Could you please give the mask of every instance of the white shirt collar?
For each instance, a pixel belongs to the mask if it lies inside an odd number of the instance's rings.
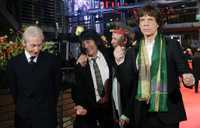
[[[30,60],[31,56],[29,52],[25,50],[25,55],[27,59],[28,62],[32,61]],[[32,60],[36,63],[37,61],[38,56],[37,56]]]
[[[145,45],[148,46],[153,46],[155,42],[155,39],[150,42],[145,42]]]
[[[101,58],[102,54],[98,49],[97,54],[95,58],[97,58],[97,59]],[[89,61],[90,61],[95,57],[89,57]]]

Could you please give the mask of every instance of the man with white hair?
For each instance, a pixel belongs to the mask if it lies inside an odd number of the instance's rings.
[[[31,26],[27,28],[23,34],[23,40],[24,52],[11,59],[8,64],[7,72],[8,76],[8,82],[10,89],[10,91],[14,99],[15,105],[16,103],[15,124],[16,128],[56,128],[56,120],[57,122],[56,113],[56,108],[58,92],[58,87],[60,83],[61,79],[60,70],[60,66],[59,62],[55,56],[45,52],[41,51],[44,39],[44,36],[42,31],[39,27],[35,26]]]

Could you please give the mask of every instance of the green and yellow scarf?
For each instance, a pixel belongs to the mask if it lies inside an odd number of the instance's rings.
[[[139,70],[139,77],[137,94],[136,98],[140,101],[145,101],[149,102],[150,105],[149,112],[164,112],[168,111],[167,102],[167,67],[166,48],[166,44],[165,40],[162,35],[158,33],[156,37],[153,49],[153,51],[151,59],[151,66],[149,62],[147,50],[146,51],[144,39],[142,39],[139,43],[139,51],[136,62],[138,66]]]

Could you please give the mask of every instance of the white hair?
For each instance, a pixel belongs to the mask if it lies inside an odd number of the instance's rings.
[[[41,39],[43,42],[44,38],[44,37],[42,29],[36,26],[30,26],[26,28],[23,34],[23,42],[26,43],[27,39],[31,37],[37,37]]]

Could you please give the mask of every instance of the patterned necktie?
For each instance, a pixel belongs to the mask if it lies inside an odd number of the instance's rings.
[[[100,97],[103,97],[105,94],[105,92],[102,79],[99,68],[96,62],[96,58],[94,58],[93,60],[92,58],[93,64],[93,66],[95,74],[97,86],[98,94],[99,92]]]
[[[35,58],[35,56],[31,56],[30,58],[30,62],[28,63],[32,64],[35,64],[34,60]]]

